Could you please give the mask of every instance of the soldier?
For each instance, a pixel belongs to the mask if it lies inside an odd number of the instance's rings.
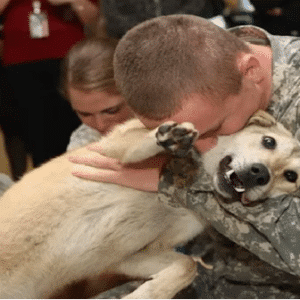
[[[249,26],[232,28],[230,32],[217,27],[207,20],[195,16],[175,15],[156,18],[145,22],[131,29],[121,40],[117,47],[115,55],[115,77],[118,88],[136,114],[147,127],[154,127],[170,119],[179,122],[188,121],[193,122],[201,135],[196,145],[200,152],[205,152],[216,145],[218,136],[231,134],[243,128],[250,116],[259,109],[266,110],[296,135],[299,127],[298,112],[298,102],[300,98],[299,80],[300,56],[300,38],[272,36],[260,28]],[[158,189],[161,200],[172,204],[175,198],[180,198],[180,202],[207,218],[211,224],[219,233],[213,230],[201,237],[201,243],[196,242],[190,246],[190,252],[204,255],[214,268],[210,271],[200,267],[198,277],[184,298],[299,298],[300,252],[298,241],[300,236],[299,215],[299,200],[297,196],[286,196],[268,200],[254,208],[244,207],[241,203],[221,204],[212,196],[213,187],[203,170],[199,170],[198,180],[187,189],[174,188],[172,166],[171,162],[164,170]],[[72,161],[83,165],[74,167],[73,175],[84,178],[120,184],[139,189],[157,191],[158,181],[158,169],[135,170],[123,167],[118,163],[99,155],[98,162],[94,155],[93,160],[73,156]],[[97,166],[108,170],[92,168]],[[93,148],[96,153],[100,149]]]

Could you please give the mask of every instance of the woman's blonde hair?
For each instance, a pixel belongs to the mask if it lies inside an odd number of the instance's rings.
[[[113,40],[91,39],[86,39],[74,45],[69,52],[64,62],[63,71],[64,76],[63,80],[64,90],[66,94],[69,86],[79,90],[88,92],[93,91],[101,91],[110,88],[115,88],[113,61],[114,52],[118,41]]]

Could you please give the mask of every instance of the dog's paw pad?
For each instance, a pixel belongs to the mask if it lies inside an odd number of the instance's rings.
[[[171,130],[177,126],[178,126],[178,123],[172,121],[168,121],[170,122],[167,122],[159,126],[157,134],[157,138],[159,134],[161,136],[162,136],[167,133],[171,131]]]
[[[167,150],[178,156],[184,156],[192,147],[194,143],[198,136],[198,132],[194,128],[193,124],[189,123],[184,123],[180,124],[173,122],[169,122],[161,125],[158,129],[156,135],[158,145],[162,146]]]

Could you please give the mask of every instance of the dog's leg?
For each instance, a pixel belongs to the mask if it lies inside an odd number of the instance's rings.
[[[141,140],[134,145],[128,149],[122,160],[125,163],[132,163],[141,161],[156,155],[161,152],[165,150],[169,151],[178,156],[185,156],[192,147],[194,143],[198,136],[198,134],[194,127],[191,123],[185,123],[179,124],[171,121],[163,124],[156,129],[149,132],[144,139]]]
[[[197,266],[193,259],[188,256],[178,253],[177,253],[170,249],[163,252],[157,252],[152,250],[150,251],[145,250],[135,255],[128,260],[122,262],[118,267],[118,271],[132,277],[143,278],[148,278],[150,279],[139,287],[132,293],[124,297],[128,299],[153,299],[162,298],[169,299],[175,296],[180,291],[192,283],[197,273]]]
[[[150,131],[146,136],[146,137],[138,141],[137,142],[136,144],[129,147],[124,156],[122,159],[123,164],[124,163],[133,163],[142,161],[154,156],[164,151],[164,148],[160,145],[157,144],[156,133],[157,133],[157,129]]]

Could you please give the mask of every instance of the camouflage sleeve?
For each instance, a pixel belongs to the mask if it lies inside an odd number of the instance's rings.
[[[275,199],[269,199],[258,207],[253,208],[243,207],[241,203],[235,203],[227,206],[217,200],[213,193],[208,194],[198,193],[200,194],[189,195],[187,200],[188,204],[192,201],[188,198],[194,198],[193,202],[198,201],[194,208],[202,213],[219,232],[226,236],[231,240],[244,247],[262,259],[275,267],[295,275],[300,275],[300,250],[298,241],[300,237],[299,210],[298,198],[288,197],[282,197]]]

